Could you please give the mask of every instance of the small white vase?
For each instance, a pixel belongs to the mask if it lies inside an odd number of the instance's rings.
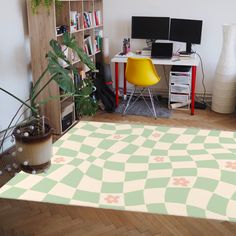
[[[223,25],[223,44],[221,54],[218,62],[214,80],[213,83],[212,110],[216,112],[223,113],[230,113],[234,112],[236,103],[236,24],[230,24],[226,25]]]

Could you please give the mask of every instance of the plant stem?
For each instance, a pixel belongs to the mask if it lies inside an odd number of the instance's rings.
[[[36,91],[39,84],[47,72],[48,70],[48,66],[43,72],[39,78],[34,85],[31,92],[30,97],[33,98],[35,97],[34,94]]]
[[[34,101],[37,97],[44,89],[53,79],[53,77],[51,77],[43,86],[36,94],[37,95],[34,95],[31,99],[34,105]]]
[[[3,145],[4,141],[6,138],[8,130],[16,127],[17,125],[19,119],[17,120],[16,125],[12,126],[11,126],[14,120],[23,106],[23,104],[20,105],[22,106],[20,106],[15,114],[11,120],[8,126],[5,130],[1,131],[0,133],[1,133],[5,132],[4,133],[0,146],[0,150],[4,151],[3,150]],[[26,102],[28,101],[27,99]]]

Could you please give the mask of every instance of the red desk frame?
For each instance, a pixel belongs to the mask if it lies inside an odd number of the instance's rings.
[[[197,66],[199,65],[199,61],[198,58],[191,58],[189,59],[185,59],[177,61],[172,59],[173,60],[161,59],[153,59],[153,64],[158,65],[184,65],[191,66],[192,68],[192,77],[191,96],[191,115],[194,115],[194,111],[195,93],[196,84]],[[116,104],[118,107],[119,101],[119,65],[120,63],[123,64],[124,72],[123,79],[124,77],[124,97],[126,97],[126,90],[127,88],[125,74],[127,59],[127,57],[125,57],[115,56],[111,61],[115,63],[115,82],[116,100]]]

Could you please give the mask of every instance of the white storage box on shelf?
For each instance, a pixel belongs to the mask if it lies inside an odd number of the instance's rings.
[[[191,89],[191,80],[192,76],[191,69],[185,68],[184,69],[183,71],[181,67],[179,67],[180,71],[178,71],[178,68],[174,68],[174,72],[173,70],[170,71],[169,88],[169,100],[168,104],[170,109],[190,109]]]
[[[190,100],[190,96],[185,94],[177,94],[171,93],[170,98],[170,102],[179,102],[177,103],[181,102],[185,103],[188,102],[189,98]]]
[[[180,93],[189,94],[190,92],[190,87],[189,85],[181,84],[172,84],[170,85],[171,91],[171,93]]]
[[[191,77],[188,75],[184,75],[178,74],[180,75],[173,75],[176,74],[177,73],[171,74],[170,78],[170,82],[173,83],[182,84],[186,84],[190,85],[191,83]]]

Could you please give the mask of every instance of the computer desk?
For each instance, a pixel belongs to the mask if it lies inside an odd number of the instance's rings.
[[[194,115],[194,109],[195,95],[196,79],[197,67],[199,64],[199,58],[195,56],[188,58],[184,58],[178,59],[180,58],[175,56],[170,59],[152,59],[153,64],[156,65],[174,65],[191,66],[192,68],[192,75],[191,96],[191,115]],[[116,102],[117,107],[119,103],[119,75],[119,64],[123,64],[124,66],[124,97],[126,97],[126,90],[127,88],[125,74],[127,59],[129,57],[137,57],[142,58],[146,56],[138,55],[133,53],[129,53],[128,55],[122,56],[118,54],[117,54],[112,58],[111,62],[115,63],[115,82]]]

